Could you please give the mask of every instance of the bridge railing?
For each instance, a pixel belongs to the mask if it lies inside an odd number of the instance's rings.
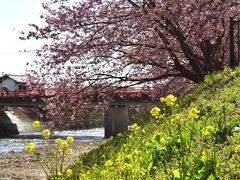
[[[18,90],[12,91],[0,90],[0,96],[1,98],[8,97],[21,97],[36,96],[54,96],[55,92],[54,89],[50,89],[50,90],[41,91],[27,90]],[[140,94],[145,92],[143,90],[142,88],[131,87],[127,87],[129,88],[125,88],[119,89],[114,91],[115,94],[119,94],[128,96],[132,96]]]
[[[135,87],[127,87],[129,88],[124,88],[115,90],[114,93],[117,93],[115,94],[119,93],[127,95],[135,95],[139,93],[143,93],[143,91],[144,93],[143,88]]]
[[[17,90],[13,91],[8,91],[0,90],[0,97],[20,97],[31,96],[32,95],[31,91],[26,91],[28,90],[24,91]]]

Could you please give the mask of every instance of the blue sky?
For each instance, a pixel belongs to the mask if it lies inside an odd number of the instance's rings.
[[[24,74],[27,68],[26,63],[32,61],[35,57],[34,53],[21,53],[18,51],[23,51],[24,49],[29,50],[33,50],[37,48],[41,47],[41,43],[35,40],[23,41],[19,39],[19,31],[31,29],[28,26],[29,23],[41,24],[43,23],[40,17],[41,13],[45,11],[42,8],[42,3],[48,0],[1,0],[0,11],[0,21],[1,25],[0,32],[0,76],[2,73],[9,74]]]

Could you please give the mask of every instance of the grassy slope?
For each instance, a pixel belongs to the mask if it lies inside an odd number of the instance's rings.
[[[234,127],[240,124],[239,118],[240,114],[240,69],[232,70],[226,69],[225,71],[205,78],[205,82],[201,84],[193,91],[177,99],[178,106],[171,108],[167,107],[163,104],[160,104],[161,112],[165,117],[159,119],[151,118],[141,125],[134,125],[129,132],[112,139],[106,144],[95,150],[81,157],[73,167],[75,174],[74,178],[85,179],[240,179],[240,166],[239,162],[240,158],[239,154],[240,150],[240,136],[238,132],[233,131]],[[198,120],[187,116],[191,108],[196,108],[200,111]]]

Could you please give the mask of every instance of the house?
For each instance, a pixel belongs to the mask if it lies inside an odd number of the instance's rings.
[[[0,78],[0,89],[6,91],[6,92],[19,91],[26,91],[27,89],[27,76],[25,75],[16,75],[6,74],[1,77]]]

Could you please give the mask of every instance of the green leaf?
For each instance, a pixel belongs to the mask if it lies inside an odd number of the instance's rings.
[[[240,121],[238,120],[231,120],[229,123],[230,127],[233,128],[236,126],[238,126],[240,123]]]
[[[153,166],[153,162],[150,162],[147,169],[148,169],[149,172],[151,170]]]
[[[203,152],[201,158],[200,159],[204,164],[205,165],[206,165],[207,159],[207,157],[205,152]]]
[[[216,179],[212,173],[210,176],[209,175],[207,180],[216,180]]]

